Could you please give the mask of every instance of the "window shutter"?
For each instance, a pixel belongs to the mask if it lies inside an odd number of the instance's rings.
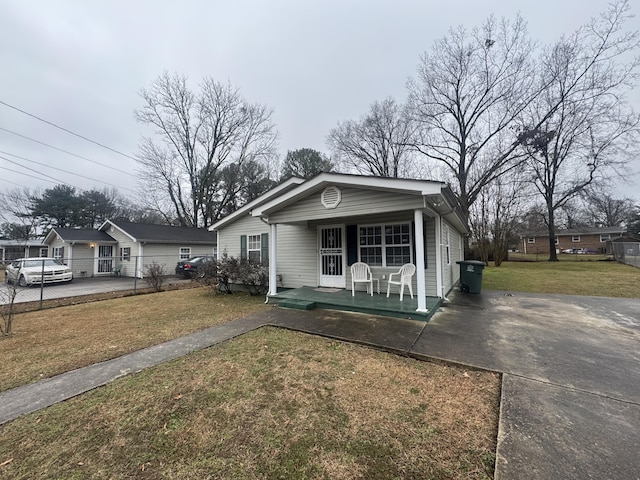
[[[245,235],[241,235],[240,238],[240,258],[243,259],[247,259],[247,236]]]
[[[266,233],[262,233],[261,236],[261,263],[264,265],[268,265],[269,261],[269,253],[268,238],[268,234]]]
[[[358,238],[357,225],[347,225],[346,228],[347,258],[347,262],[350,267],[352,265],[358,261]]]

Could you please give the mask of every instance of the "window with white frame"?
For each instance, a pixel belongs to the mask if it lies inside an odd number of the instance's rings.
[[[572,238],[572,242],[580,242],[580,235],[573,235]]]
[[[182,260],[186,260],[190,258],[191,256],[191,248],[189,247],[180,247],[179,254],[179,259]]]
[[[600,242],[606,242],[610,240],[610,234],[601,234],[600,237]]]
[[[62,259],[64,256],[64,247],[53,247],[52,250],[52,257]]]
[[[257,263],[261,262],[261,235],[260,234],[256,235],[247,235],[247,251],[248,259],[253,262],[257,262]]]
[[[384,267],[399,266],[412,262],[412,250],[411,227],[409,223],[403,224],[395,224],[359,226],[359,260],[372,266],[380,266]]]
[[[443,227],[443,241],[445,248],[445,253],[446,265],[450,265],[451,261],[450,252],[450,243],[449,228],[446,224]]]
[[[528,237],[527,240],[528,243],[535,243],[535,237]]]
[[[130,261],[131,255],[131,248],[129,247],[124,247],[120,248],[120,260],[123,261]]]
[[[559,239],[556,235],[556,237],[554,237],[554,241],[555,245],[558,245],[559,243]]]

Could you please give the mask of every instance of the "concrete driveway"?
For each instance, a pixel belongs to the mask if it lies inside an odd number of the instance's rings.
[[[45,300],[95,294],[129,290],[134,290],[134,288],[148,288],[148,284],[142,279],[136,279],[129,277],[96,277],[92,278],[78,278],[69,283],[65,283],[47,284],[41,289],[39,285],[27,287],[18,287],[18,293],[14,303],[22,303],[26,302],[39,301],[42,293],[42,299]],[[191,280],[175,276],[167,277],[166,284],[173,284],[189,283]],[[7,288],[6,283],[0,282],[0,304],[5,303],[7,296],[2,294],[2,290]]]
[[[640,300],[567,296],[540,295],[500,292],[484,292],[480,295],[453,294],[451,303],[435,315],[419,336],[411,350],[412,354],[440,358],[504,373],[496,472],[496,479],[640,479],[640,319]]]

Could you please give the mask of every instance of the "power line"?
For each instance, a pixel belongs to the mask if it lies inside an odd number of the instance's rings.
[[[0,181],[3,181],[10,184],[15,187],[20,187],[25,189],[29,188],[21,184],[18,184],[12,181],[7,180],[3,178],[0,178]]]
[[[60,184],[61,183],[67,185],[65,182],[61,182],[57,181],[56,182],[38,177],[22,172],[10,169],[6,167],[1,167],[5,170],[14,173],[22,175],[33,178],[40,181],[43,181],[56,184]]]
[[[4,159],[6,161],[38,174],[56,181],[56,182],[64,184],[67,184],[75,188],[79,188],[75,186],[44,173],[40,172],[36,170],[23,165],[19,163],[9,159],[1,155],[0,154],[0,159]]]
[[[90,162],[113,170],[133,177],[135,175],[131,173],[117,168],[112,166],[101,163],[91,159],[57,147],[51,145],[36,139],[32,138],[2,127],[0,127],[0,131],[1,130],[14,135],[28,140],[48,147],[53,149],[67,154]]]
[[[137,160],[136,158],[105,145],[81,135],[38,116],[25,111],[19,108],[0,100],[0,104],[4,105],[19,112],[43,122],[68,133],[89,142],[111,151],[125,157],[133,160]]]
[[[12,153],[0,150],[0,153],[3,154],[39,165],[65,173],[77,176],[86,179],[107,185],[117,188],[120,188],[134,192],[130,188],[123,187],[107,182],[89,177],[73,172],[41,163]],[[8,160],[9,161],[17,165],[22,166],[21,164]]]

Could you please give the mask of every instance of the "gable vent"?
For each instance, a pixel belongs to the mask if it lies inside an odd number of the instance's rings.
[[[341,200],[341,191],[335,186],[331,186],[326,188],[325,188],[321,195],[321,202],[323,206],[327,209],[334,209],[340,204]]]

